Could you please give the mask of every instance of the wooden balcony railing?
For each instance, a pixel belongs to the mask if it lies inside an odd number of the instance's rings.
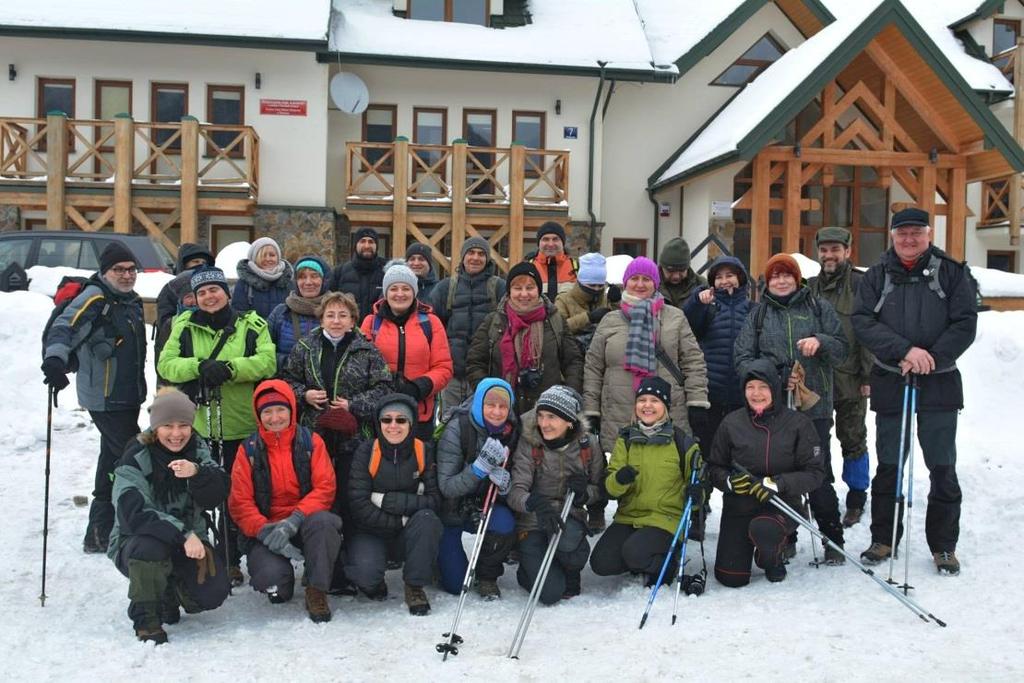
[[[44,118],[0,118],[0,182],[46,183],[48,222],[52,227],[64,227],[66,216],[84,229],[98,229],[112,218],[116,232],[129,232],[133,217],[146,224],[145,213],[132,203],[132,189],[164,189],[180,195],[180,221],[183,240],[194,241],[198,212],[198,193],[203,189],[214,189],[221,193],[236,193],[255,204],[259,189],[259,137],[253,127],[204,124],[189,116],[176,123],[136,122],[124,114],[109,120],[70,120],[58,112]],[[97,221],[87,221],[78,210],[64,200],[71,189],[110,187],[115,200]]]

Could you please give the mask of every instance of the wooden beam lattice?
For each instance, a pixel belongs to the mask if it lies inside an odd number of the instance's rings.
[[[346,192],[347,196],[394,196],[394,183],[387,179],[384,174],[392,171],[392,164],[395,154],[395,147],[389,143],[350,143],[346,145],[347,156],[346,165],[350,179],[347,185]],[[365,150],[383,150],[382,154],[373,163],[369,160]],[[364,187],[364,183],[373,178],[381,185],[381,189]],[[359,172],[355,171],[353,166],[355,162],[359,162]]]
[[[510,268],[509,259],[504,256],[498,251],[497,246],[510,232],[510,226],[507,222],[499,226],[488,236],[483,235],[477,228],[477,226],[467,222],[465,227],[467,236],[477,237],[486,240],[489,246],[490,257],[498,269],[506,274]]]
[[[467,147],[467,161],[471,165],[466,174],[474,175],[474,180],[467,185],[466,192],[467,200],[473,202],[488,201],[492,202],[509,200],[509,195],[504,185],[498,180],[498,172],[503,166],[507,166],[510,157],[508,149]],[[490,193],[478,192],[488,180],[494,190]],[[487,164],[480,158],[486,155],[492,155],[493,163]]]
[[[251,179],[249,170],[240,166],[236,159],[244,159],[244,153],[249,137],[253,132],[251,128],[243,126],[201,125],[199,129],[200,140],[206,144],[208,152],[213,152],[210,159],[197,173],[200,182],[207,185],[235,185],[248,184]],[[212,170],[228,166],[235,171],[235,176],[214,177]],[[217,143],[215,138],[217,133],[236,133],[227,145],[222,146]]]
[[[67,122],[67,127],[72,137],[83,145],[84,151],[75,161],[69,161],[67,172],[68,178],[92,180],[106,180],[114,176],[115,172],[114,164],[103,155],[101,148],[114,138],[114,128],[108,122],[88,120],[82,121],[75,120]],[[88,162],[92,162],[97,170],[92,172],[80,170]],[[88,136],[82,131],[87,128],[94,130],[92,135]]]
[[[47,161],[39,151],[47,136],[47,119],[2,119],[0,123],[0,176],[19,178],[24,179],[39,175],[46,175]],[[28,125],[34,125],[36,131],[33,135],[29,133]],[[32,167],[33,160],[37,166]]]
[[[65,209],[68,217],[82,230],[86,232],[95,232],[109,224],[114,215],[114,206],[109,207],[101,213],[99,217],[92,221],[90,221],[75,207],[71,205],[66,205]]]
[[[180,208],[176,208],[165,215],[162,221],[158,225],[142,208],[135,206],[132,210],[132,215],[147,231],[152,236],[162,243],[172,254],[176,254],[178,247],[166,234],[166,230],[178,222],[181,216]]]
[[[432,235],[428,236],[423,228],[413,220],[407,221],[407,232],[414,240],[429,247],[436,263],[449,274],[451,273],[451,265],[448,257],[438,246],[447,235],[452,232],[452,224],[445,221]]]
[[[173,182],[181,180],[181,165],[173,159],[177,150],[175,144],[181,145],[182,131],[180,124],[145,123],[135,123],[135,136],[143,142],[147,155],[141,163],[137,164],[133,170],[133,177],[139,179],[160,182]],[[170,132],[166,140],[159,144],[154,141],[158,131],[166,131]],[[161,174],[156,172],[160,161],[171,168],[174,172]],[[147,173],[146,168],[152,169]]]
[[[526,201],[538,203],[555,203],[568,201],[568,153],[563,151],[537,150],[532,150],[525,155],[526,177],[533,178],[532,182],[525,186],[524,195]],[[539,194],[534,191],[541,187],[546,187],[550,193]],[[551,163],[547,163],[547,157],[555,157]]]
[[[451,146],[409,144],[408,147],[413,175],[416,179],[408,187],[408,193],[409,199],[426,199],[449,198],[451,189],[447,180],[447,163],[451,156]],[[427,180],[437,184],[438,191],[431,191],[422,189]],[[435,160],[431,162],[428,157],[437,155]]]

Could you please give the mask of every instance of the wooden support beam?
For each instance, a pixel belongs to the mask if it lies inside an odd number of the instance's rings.
[[[404,256],[407,238],[407,220],[409,176],[409,165],[408,138],[401,136],[395,138],[393,166],[394,172],[392,222],[392,256],[396,258]]]
[[[946,221],[946,251],[953,258],[961,261],[965,259],[967,189],[966,168],[956,168],[949,171],[949,195],[947,199],[948,213]]]
[[[937,170],[935,166],[927,163],[922,169],[919,176],[921,183],[921,195],[918,199],[918,203],[921,208],[929,213],[930,216],[934,216],[935,204],[935,198],[937,182]]]
[[[909,168],[920,168],[927,165],[936,168],[966,167],[966,158],[958,154],[938,154],[936,164],[930,164],[928,153],[895,152],[862,150],[803,148],[799,159],[806,163],[815,163],[863,166],[887,166]],[[760,152],[772,161],[786,161],[797,158],[792,147],[786,146],[774,146],[766,148]]]
[[[452,143],[451,222],[452,229],[449,274],[454,275],[458,265],[458,261],[466,235],[466,198],[467,142],[463,139],[457,139]]]
[[[116,115],[114,126],[115,148],[114,205],[114,232],[125,234],[130,233],[132,218],[131,214],[132,204],[132,178],[134,166],[134,141],[135,137],[134,123],[130,115],[126,113]]]
[[[750,271],[753,277],[760,273],[771,254],[770,241],[770,211],[769,206],[770,184],[769,180],[771,160],[762,152],[755,157],[753,163],[753,203],[751,211],[750,258]]]
[[[61,112],[47,113],[46,143],[47,167],[46,193],[47,201],[47,229],[64,230],[66,223],[65,212],[67,161],[68,156],[66,115]]]
[[[181,119],[181,199],[180,232],[181,242],[198,242],[198,171],[199,153],[198,149],[199,127],[198,120],[194,117],[186,116]]]
[[[1024,100],[1020,99],[1024,96],[1024,37],[1020,37],[1015,48],[1013,70],[1015,99],[1014,97],[1013,135],[1018,144],[1024,143]],[[1021,185],[1024,175],[1017,173],[1013,173],[1008,180],[1009,194],[1009,225],[1008,229],[1010,246],[1016,247],[1020,245],[1021,223]]]
[[[792,253],[799,251],[799,244],[801,217],[800,206],[801,202],[802,174],[802,164],[800,160],[792,160],[786,163],[785,198],[783,243],[783,252]]]
[[[510,212],[509,251],[509,263],[514,264],[522,261],[523,255],[525,168],[526,155],[524,145],[513,143],[510,150],[509,183],[509,208]]]

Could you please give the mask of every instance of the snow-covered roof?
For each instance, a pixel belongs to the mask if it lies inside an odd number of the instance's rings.
[[[636,0],[636,5],[654,62],[665,65],[674,62],[693,48],[743,4],[746,0],[717,0],[685,3],[683,8],[678,0]]]
[[[330,21],[331,0],[289,0],[285,7],[279,0],[181,0],[170,2],[161,0],[3,0],[0,27],[6,33],[13,33],[19,29],[26,32],[51,30],[77,32],[160,34],[181,34],[184,43],[197,36],[233,39],[263,39],[275,41],[325,42]]]
[[[678,73],[670,58],[665,67],[656,70],[650,46],[633,0],[529,0],[532,24],[500,30],[481,26],[446,22],[413,20],[394,16],[392,0],[334,0],[335,16],[331,25],[329,51],[352,56],[458,61],[542,67],[578,68],[598,70],[598,62],[607,62],[606,69],[620,72],[651,73],[656,71],[668,77]]]
[[[901,2],[916,17],[923,16],[922,27],[974,90],[989,89],[1012,89],[995,67],[967,56],[945,25],[942,14],[923,9],[928,3],[941,3],[942,0],[864,0],[841,7],[837,0],[828,4],[835,11],[837,20],[785,54],[742,90],[680,151],[672,162],[653,181],[654,186],[670,181],[684,174],[697,171],[700,167],[736,154],[744,140],[758,129],[767,116],[794,94],[798,87],[824,64],[829,64],[847,41],[854,36],[868,17],[883,3]]]

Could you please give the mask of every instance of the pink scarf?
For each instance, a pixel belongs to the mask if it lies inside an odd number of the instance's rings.
[[[517,384],[519,370],[523,367],[537,367],[543,339],[543,323],[547,315],[546,308],[541,300],[535,309],[524,313],[519,313],[514,310],[510,302],[505,304],[505,312],[509,323],[499,343],[502,359],[502,375],[515,388]],[[520,348],[518,354],[516,351],[517,341]]]

